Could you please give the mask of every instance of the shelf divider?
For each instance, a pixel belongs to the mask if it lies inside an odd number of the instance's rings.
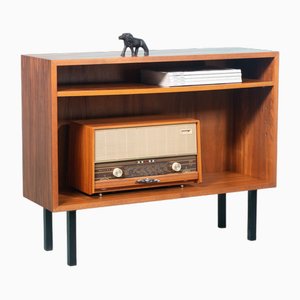
[[[273,81],[266,81],[250,79],[244,79],[243,82],[239,83],[213,84],[209,85],[179,86],[177,87],[163,87],[152,85],[148,85],[140,83],[108,83],[96,84],[74,85],[64,85],[58,86],[57,93],[57,97],[69,97],[92,96],[126,95],[139,94],[151,94],[174,93],[188,92],[205,91],[221,90],[236,89],[255,88],[260,87],[270,87],[274,85]]]

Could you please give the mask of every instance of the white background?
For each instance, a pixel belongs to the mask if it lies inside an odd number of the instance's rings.
[[[297,1],[212,1],[99,1],[56,1],[11,1],[2,1],[0,12],[1,44],[0,84],[1,88],[1,150],[0,263],[0,299],[7,299],[152,299],[240,299],[300,299],[299,278],[300,269],[299,166],[299,48],[299,11],[296,7]],[[280,86],[278,164],[278,188],[258,192],[258,240],[254,242],[247,241],[246,234],[247,201],[245,192],[228,195],[227,229],[217,229],[217,203],[216,196],[165,201],[78,211],[78,267],[66,266],[66,238],[65,213],[54,214],[54,252],[43,252],[42,217],[42,208],[22,198],[20,54],[32,53],[121,50],[123,45],[117,38],[123,32],[132,32],[135,36],[144,38],[150,49],[161,49],[242,46],[280,51]]]

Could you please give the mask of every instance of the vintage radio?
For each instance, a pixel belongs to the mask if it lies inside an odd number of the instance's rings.
[[[202,176],[201,169],[200,124],[199,120],[191,119],[141,117],[137,118],[103,119],[91,120],[83,120],[72,122],[70,126],[69,160],[69,171],[70,185],[87,194],[102,193],[106,191],[114,191],[164,186],[169,185],[178,185],[190,182],[201,182]]]

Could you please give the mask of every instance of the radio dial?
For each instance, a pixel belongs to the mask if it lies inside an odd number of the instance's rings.
[[[118,178],[122,177],[123,173],[123,170],[119,168],[114,168],[113,171],[113,175]]]
[[[179,172],[180,171],[182,166],[181,165],[180,163],[176,162],[175,161],[172,165],[172,170],[176,172]]]

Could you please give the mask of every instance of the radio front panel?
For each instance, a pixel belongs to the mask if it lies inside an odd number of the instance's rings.
[[[201,182],[202,177],[201,162],[200,131],[200,124],[198,120],[190,119],[170,119],[158,120],[145,118],[139,121],[132,122],[127,118],[112,123],[101,120],[84,120],[71,123],[70,131],[70,184],[75,188],[88,194],[101,193],[107,191],[113,191],[155,187],[196,182]]]

